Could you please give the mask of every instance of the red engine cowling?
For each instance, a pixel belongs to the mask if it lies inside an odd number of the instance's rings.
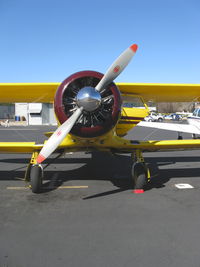
[[[102,101],[99,107],[95,110],[91,112],[84,110],[81,115],[72,129],[70,133],[76,136],[81,137],[88,138],[97,137],[102,135],[110,131],[116,124],[119,118],[121,110],[121,102],[122,104],[120,93],[116,85],[112,82],[104,89],[100,93]],[[69,77],[62,82],[58,88],[55,96],[54,103],[55,113],[59,122],[62,124],[73,114],[77,107],[76,97],[80,89],[88,86],[95,88],[96,86],[102,78],[103,74],[98,72],[90,71],[82,71],[74,74]]]

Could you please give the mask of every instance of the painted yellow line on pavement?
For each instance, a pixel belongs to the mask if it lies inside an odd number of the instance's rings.
[[[46,187],[49,189],[55,189],[53,188],[58,189],[81,189],[88,188],[88,186],[60,186],[58,187]],[[30,189],[30,187],[28,186],[26,187],[6,187],[7,190],[23,190]]]
[[[28,187],[6,187],[6,189],[11,190],[18,190],[31,189]]]

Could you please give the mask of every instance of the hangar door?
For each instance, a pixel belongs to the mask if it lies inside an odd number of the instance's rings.
[[[29,110],[28,108],[29,114],[29,124],[32,125],[42,125],[42,118],[41,114],[42,110],[42,103],[29,103]]]

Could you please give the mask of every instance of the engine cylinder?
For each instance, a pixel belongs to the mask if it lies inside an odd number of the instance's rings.
[[[121,109],[121,98],[120,93],[117,87],[113,82],[111,83],[100,91],[100,97],[96,96],[92,98],[93,103],[87,106],[87,101],[89,102],[90,99],[86,101],[80,101],[80,97],[82,90],[84,94],[85,88],[90,88],[85,91],[94,91],[96,86],[102,78],[103,74],[98,72],[92,71],[82,71],[74,74],[69,77],[62,82],[58,88],[55,95],[54,104],[55,113],[59,122],[62,124],[72,115],[78,107],[79,107],[80,103],[84,103],[83,111],[81,115],[75,124],[70,133],[76,136],[86,138],[98,137],[106,133],[112,129],[116,124],[119,118]],[[97,104],[93,101],[95,97],[99,99]]]

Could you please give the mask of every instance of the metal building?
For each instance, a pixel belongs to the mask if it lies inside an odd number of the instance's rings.
[[[0,104],[0,119],[14,119],[15,115],[15,105],[13,104]]]
[[[29,125],[56,125],[56,121],[54,113],[53,104],[49,103],[15,103],[15,118],[20,118],[20,120],[26,120],[28,126]]]

